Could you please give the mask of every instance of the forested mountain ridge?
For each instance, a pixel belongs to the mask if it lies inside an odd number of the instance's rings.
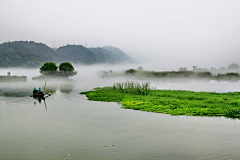
[[[63,62],[70,62],[76,64],[85,64],[108,63],[112,63],[135,62],[131,59],[127,55],[120,50],[121,52],[112,51],[107,49],[101,48],[86,48],[81,45],[68,45],[61,47],[59,47],[56,51],[46,45],[42,43],[38,43],[31,41],[16,41],[12,42],[7,42],[0,44],[0,67],[40,67],[43,63],[51,61],[58,63]],[[115,48],[116,50],[120,49]]]
[[[1,44],[0,45],[0,67],[20,67],[18,66],[25,67],[30,67],[39,66],[43,63],[41,62],[50,61],[54,61],[56,53],[50,48],[44,44],[40,43],[36,43],[32,41],[29,42],[25,41],[16,41],[14,42],[8,42]]]
[[[62,60],[74,63],[88,64],[92,64],[96,63],[96,58],[94,57],[94,53],[90,51],[90,50],[86,48],[81,45],[69,45],[61,47],[56,50],[58,59],[59,60],[61,61]]]

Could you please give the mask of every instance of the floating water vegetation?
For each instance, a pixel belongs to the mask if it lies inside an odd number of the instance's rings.
[[[99,101],[114,102],[118,102],[122,104],[123,108],[130,109],[152,112],[169,114],[174,115],[179,115],[202,116],[222,116],[234,118],[240,118],[240,92],[217,93],[213,92],[197,92],[178,90],[156,90],[150,89],[150,86],[149,82],[140,84],[133,82],[124,82],[122,83],[115,83],[112,87],[108,87],[98,88],[93,91],[81,92],[81,94],[85,94],[90,100]]]

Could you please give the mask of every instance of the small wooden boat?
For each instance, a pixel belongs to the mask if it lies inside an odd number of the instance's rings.
[[[35,99],[34,101],[34,105],[35,103],[36,105],[37,101],[39,102],[40,104],[43,99],[45,106],[47,112],[47,108],[45,98],[49,97],[50,96],[52,95],[48,93],[45,93],[46,84],[47,80],[45,83],[44,91],[43,92],[38,90],[34,87],[33,93],[34,94],[29,96]]]
[[[41,98],[45,98],[44,99],[52,95],[48,93],[45,93],[46,84],[47,80],[45,83],[44,91],[42,92],[43,91],[39,92],[38,90],[34,90],[33,93],[34,94],[29,97],[32,97],[37,98],[37,97]]]
[[[45,98],[51,96],[51,94],[47,93],[40,92],[39,94],[38,90],[36,93],[32,93],[34,94],[30,96],[32,97],[36,97]]]

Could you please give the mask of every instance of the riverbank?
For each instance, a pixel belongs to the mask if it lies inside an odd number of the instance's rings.
[[[192,70],[184,71],[153,71],[141,70],[141,71],[133,69],[129,69],[123,72],[110,72],[104,71],[98,72],[99,77],[103,78],[120,77],[129,77],[129,76],[136,79],[155,79],[163,81],[176,80],[206,80],[225,81],[236,82],[240,80],[240,76],[238,72],[217,73],[216,73],[208,71],[190,71]]]
[[[148,95],[140,95],[124,92],[118,90],[114,90],[114,87],[104,87],[102,88],[97,88],[93,91],[82,92],[79,94],[83,94],[87,96],[89,100],[109,102],[118,102],[122,104],[122,108],[152,112],[170,114],[175,116],[179,115],[200,116],[221,116],[235,118],[240,118],[240,92],[217,93],[213,92],[197,92],[178,90],[152,90],[148,89]]]
[[[72,80],[68,78],[70,77],[58,76],[53,76],[39,75],[41,76],[33,77],[32,76],[32,80],[36,80],[43,81],[50,79],[55,80],[66,80],[64,81],[68,80],[72,81]]]
[[[27,77],[25,76],[0,76],[0,82],[26,82],[27,81]]]

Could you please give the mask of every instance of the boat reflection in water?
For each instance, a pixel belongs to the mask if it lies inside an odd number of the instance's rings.
[[[41,103],[43,99],[45,106],[47,112],[47,107],[45,99],[50,96],[52,95],[48,93],[43,93],[45,94],[34,94],[30,96],[30,97],[34,98],[34,105],[36,105],[38,101],[39,104],[41,104]]]

